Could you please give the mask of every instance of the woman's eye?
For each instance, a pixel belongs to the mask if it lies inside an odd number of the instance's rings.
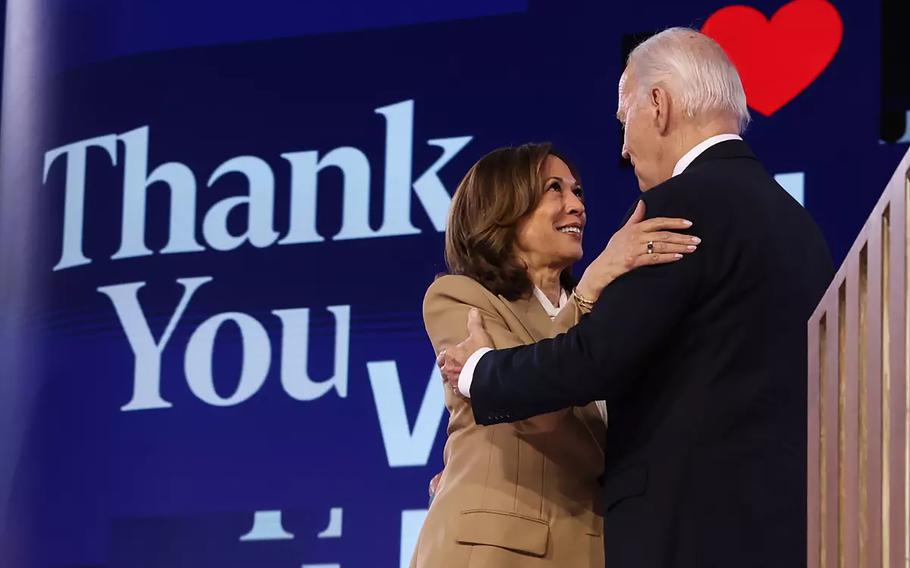
[[[573,193],[579,198],[583,198],[584,196],[584,192],[582,186],[578,186],[573,189]]]
[[[561,191],[561,185],[557,182],[553,182],[547,187],[548,191],[553,191],[553,190],[557,191]]]

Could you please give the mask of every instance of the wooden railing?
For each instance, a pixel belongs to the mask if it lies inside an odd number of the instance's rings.
[[[808,423],[808,535],[807,564],[808,568],[910,567],[910,473],[910,393],[907,375],[910,368],[910,288],[908,284],[908,259],[910,179],[910,151],[896,171],[808,324],[809,344]]]

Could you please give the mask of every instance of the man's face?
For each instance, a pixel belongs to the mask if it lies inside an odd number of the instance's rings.
[[[661,174],[662,139],[656,123],[655,116],[648,99],[637,92],[634,78],[627,68],[620,79],[618,91],[619,99],[617,118],[622,125],[624,134],[622,152],[623,158],[631,161],[641,191],[645,191],[664,181]]]

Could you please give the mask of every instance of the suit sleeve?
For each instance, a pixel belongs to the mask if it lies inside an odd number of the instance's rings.
[[[465,277],[455,277],[449,276],[439,280],[430,287],[424,301],[424,320],[436,353],[446,346],[454,345],[462,341],[467,335],[467,320],[470,309],[476,308],[480,311],[485,328],[493,341],[495,348],[500,349],[521,345],[523,341],[511,331],[481,291],[481,285]],[[519,431],[528,434],[553,431],[565,416],[567,411],[560,410],[513,423]]]
[[[471,400],[477,424],[489,424],[513,421],[571,406],[580,406],[595,400],[605,400],[608,408],[619,401],[652,356],[658,356],[661,343],[672,339],[671,335],[690,309],[699,287],[708,241],[697,252],[675,263],[637,269],[620,277],[604,290],[591,313],[564,334],[531,345],[492,351],[483,356],[476,367],[471,385]],[[702,232],[705,227],[693,212],[648,202],[648,216],[689,217]]]

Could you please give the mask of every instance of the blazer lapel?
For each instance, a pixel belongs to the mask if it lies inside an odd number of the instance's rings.
[[[550,337],[551,321],[548,315],[537,299],[532,295],[512,301],[508,300],[500,295],[500,300],[506,305],[523,327],[528,336],[534,341],[538,341]]]

